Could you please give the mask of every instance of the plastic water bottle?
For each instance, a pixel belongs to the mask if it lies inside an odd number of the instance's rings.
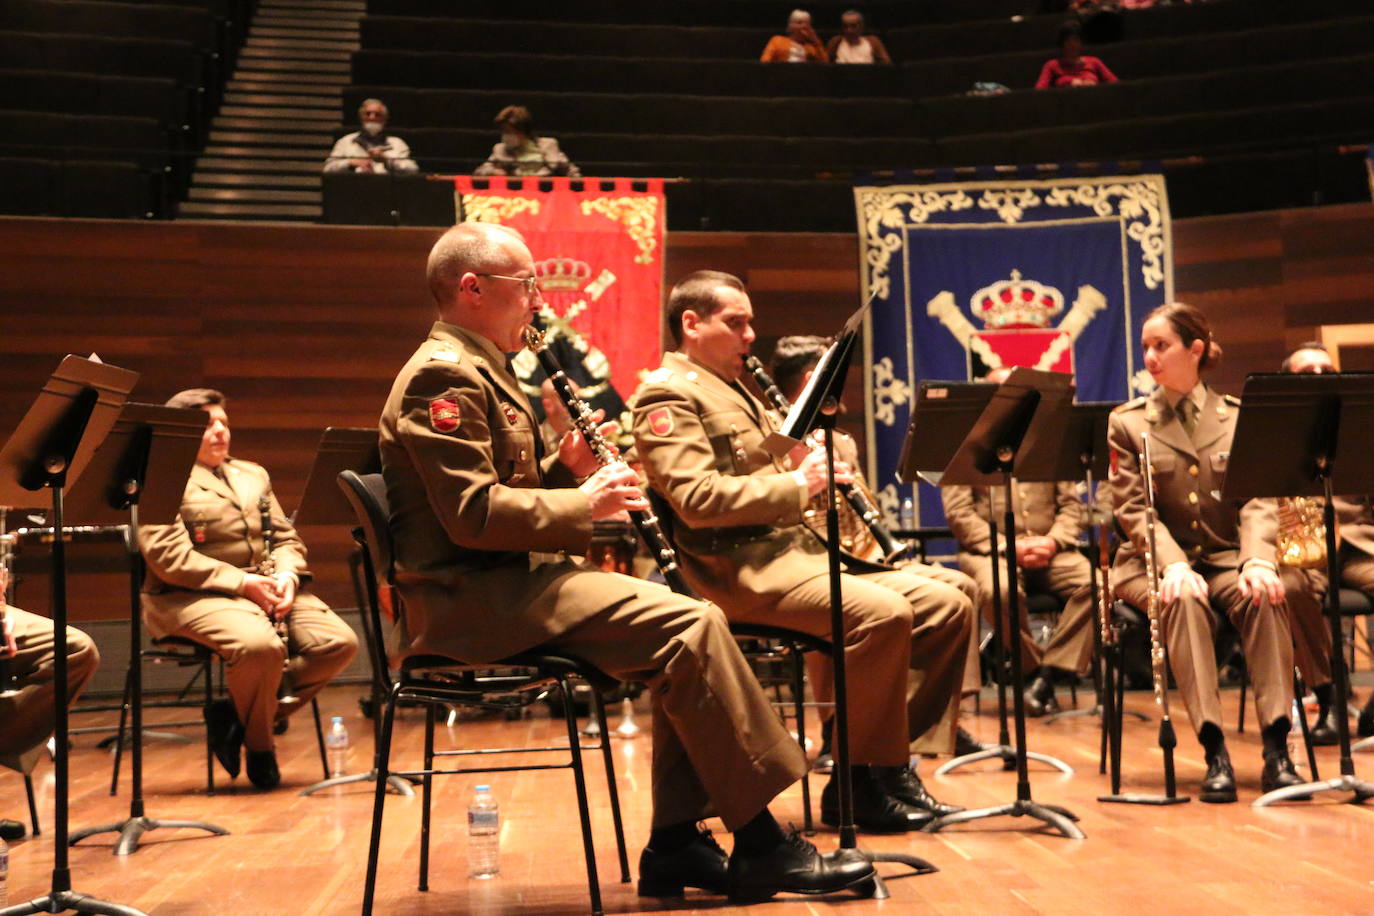
[[[0,837],[0,908],[6,907],[9,901],[8,892],[9,848],[8,845],[4,839]]]
[[[476,785],[473,799],[468,808],[469,864],[471,877],[484,879],[499,875],[499,842],[500,820],[498,803],[492,794],[488,785]]]
[[[331,718],[331,724],[325,740],[330,777],[337,777],[345,775],[350,745],[350,738],[342,717],[336,716]]]
[[[902,500],[900,514],[900,527],[905,530],[910,530],[916,528],[916,515],[913,497],[908,496]]]

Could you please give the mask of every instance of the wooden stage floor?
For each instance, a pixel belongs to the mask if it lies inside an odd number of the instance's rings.
[[[1065,840],[1023,819],[1000,818],[954,827],[941,834],[859,838],[870,849],[913,852],[940,866],[939,874],[891,881],[889,900],[782,898],[746,909],[694,891],[675,905],[640,899],[618,876],[602,771],[594,756],[589,769],[606,912],[629,914],[668,910],[720,913],[905,912],[1122,916],[1129,914],[1374,914],[1374,803],[1359,808],[1328,797],[1259,811],[1248,806],[1258,794],[1260,743],[1252,724],[1244,735],[1233,734],[1238,691],[1224,691],[1230,746],[1240,785],[1240,804],[1159,808],[1100,804],[1108,779],[1097,774],[1097,719],[1086,717],[1029,725],[1030,749],[1058,756],[1078,771],[1070,777],[1032,765],[1034,798],[1066,806],[1080,816],[1086,840]],[[74,890],[164,916],[199,914],[345,914],[359,912],[372,799],[370,782],[301,798],[296,791],[320,778],[320,767],[307,712],[280,741],[284,786],[271,794],[254,793],[244,778],[214,797],[205,796],[198,729],[192,746],[152,740],[147,747],[145,789],[149,817],[213,820],[232,832],[217,838],[195,831],[155,831],[131,857],[112,857],[113,835],[94,837],[71,851]],[[420,799],[391,797],[385,826],[378,914],[576,914],[588,909],[575,805],[568,773],[538,772],[437,779],[431,891],[415,891]],[[76,828],[123,818],[128,810],[127,780],[116,799],[108,795],[110,756],[84,734],[73,752],[72,826]],[[503,814],[502,875],[490,881],[471,880],[466,871],[465,807],[473,784],[491,782]],[[44,761],[36,773],[45,833],[11,848],[10,903],[47,892],[52,858],[52,767]],[[645,734],[614,743],[633,868],[648,831],[650,740]],[[936,797],[974,808],[1014,799],[1014,776],[989,763],[937,778],[930,760],[919,768]],[[463,721],[439,741],[484,746],[502,741],[547,740],[559,731],[540,708],[530,719]],[[1154,724],[1127,722],[1125,787],[1152,792],[1161,786]],[[353,769],[365,766],[371,750],[370,729],[355,703],[360,687],[337,687],[322,694],[323,713],[345,715],[354,738]],[[397,764],[419,765],[422,717],[409,711],[398,725]],[[1182,791],[1193,793],[1204,769],[1199,747],[1185,734],[1177,759]],[[22,779],[0,770],[0,815],[24,818]],[[801,822],[800,788],[794,786],[773,805],[779,820]],[[996,738],[995,703],[984,699],[982,716],[966,720],[983,741]],[[1337,774],[1335,749],[1319,750],[1321,775]],[[1374,753],[1355,755],[1361,774],[1374,779]],[[1148,693],[1131,693],[1129,706],[1154,714]],[[835,834],[824,830],[814,839],[823,850],[835,846]],[[97,724],[96,716],[82,716],[77,725]]]

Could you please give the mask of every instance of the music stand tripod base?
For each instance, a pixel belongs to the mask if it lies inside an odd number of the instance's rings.
[[[1098,796],[1096,801],[1104,803],[1115,803],[1157,806],[1166,806],[1187,803],[1191,801],[1190,796],[1179,796],[1157,795],[1138,793],[1119,793],[1111,795]]]
[[[303,797],[328,788],[361,782],[375,782],[377,777],[377,769],[366,772],[332,777],[314,784],[301,790],[298,794]],[[393,773],[388,775],[387,784],[388,789],[399,795],[409,797],[414,795],[412,784],[409,780]]]
[[[229,835],[229,830],[211,823],[192,820],[176,820],[135,816],[122,821],[82,829],[73,833],[69,840],[69,845],[75,845],[85,838],[102,833],[119,833],[119,838],[113,849],[113,855],[128,855],[137,850],[143,834],[148,831],[160,829],[199,829],[220,836]]]
[[[1074,822],[1078,820],[1077,816],[1063,807],[1045,804],[1025,799],[1018,799],[1011,803],[988,808],[963,811],[937,818],[924,826],[922,832],[935,833],[947,826],[990,817],[1007,816],[1017,817],[1028,816],[1042,821],[1069,839],[1086,839],[1085,835]]]
[[[988,759],[1000,758],[1002,762],[1002,770],[1015,770],[1016,758],[1016,751],[1013,747],[1002,745],[985,746],[983,750],[951,759],[943,764],[934,771],[936,775],[945,775],[964,765]],[[1066,763],[1050,755],[1028,751],[1025,758],[1043,763],[1068,775],[1074,775],[1074,769]]]
[[[1374,736],[1370,736],[1362,739],[1351,746],[1352,752],[1374,748]]]
[[[1280,788],[1260,796],[1252,803],[1252,807],[1265,807],[1277,802],[1292,799],[1309,798],[1317,792],[1332,791],[1352,792],[1355,796],[1348,801],[1353,804],[1360,804],[1374,797],[1374,784],[1360,779],[1352,774],[1344,774],[1335,778]]]

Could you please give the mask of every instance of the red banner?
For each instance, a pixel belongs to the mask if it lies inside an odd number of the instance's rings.
[[[642,374],[657,366],[661,356],[662,290],[666,214],[662,179],[477,178],[459,175],[455,180],[458,209],[464,220],[500,223],[521,231],[533,255],[545,302],[541,317],[551,343],[564,337],[581,356],[595,390],[608,381],[626,398],[638,387]],[[534,362],[533,355],[524,350],[515,360],[522,379],[532,377],[521,361]],[[583,384],[583,397],[592,401],[599,393]],[[530,394],[537,404],[538,389],[535,385]]]

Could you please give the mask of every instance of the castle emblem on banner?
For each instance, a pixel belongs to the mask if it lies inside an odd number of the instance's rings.
[[[1105,296],[1091,285],[1080,286],[1075,300],[1057,326],[1052,321],[1064,311],[1064,295],[1056,288],[1023,277],[1019,270],[1011,270],[1009,280],[1001,280],[979,289],[970,299],[970,312],[985,325],[981,331],[967,318],[950,292],[942,291],[927,303],[926,314],[938,320],[972,356],[977,358],[985,371],[1003,367],[1023,366],[1045,371],[1074,372],[1073,345],[1083,330],[1107,304]]]
[[[570,257],[554,257],[535,262],[534,273],[539,282],[543,303],[539,315],[548,342],[552,345],[565,338],[579,359],[589,378],[579,378],[579,394],[587,401],[597,397],[609,389],[612,367],[606,355],[589,336],[573,326],[573,321],[593,306],[617,280],[616,275],[607,268],[596,273],[588,262]],[[542,372],[533,353],[522,349],[512,360],[525,393],[532,398],[539,398]]]

